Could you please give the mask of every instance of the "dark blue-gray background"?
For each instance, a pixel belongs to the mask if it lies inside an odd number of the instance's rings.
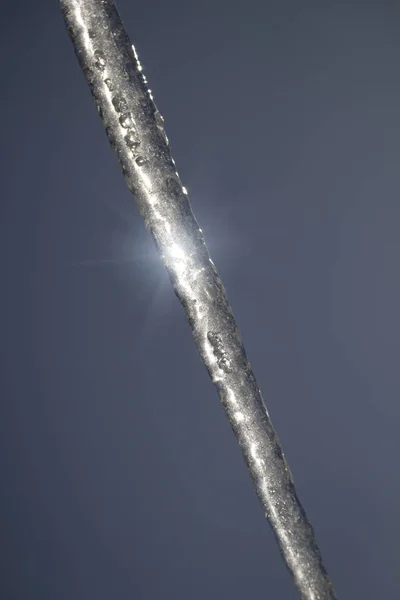
[[[0,458],[1,598],[5,600],[216,599],[271,598],[293,600],[297,597],[252,488],[237,445],[214,390],[197,355],[185,318],[160,264],[108,144],[62,22],[57,2],[23,0],[2,6],[1,23],[1,371]],[[400,169],[400,9],[395,1],[332,2],[285,0],[139,2],[119,0],[119,8],[128,31],[139,52],[168,133],[177,165],[214,259],[224,279],[252,363],[340,599],[400,598],[399,548],[400,287],[399,283]]]

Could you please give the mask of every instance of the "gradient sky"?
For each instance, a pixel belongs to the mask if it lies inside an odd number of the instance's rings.
[[[0,500],[1,598],[5,600],[245,600],[294,600],[298,598],[257,500],[238,447],[212,385],[198,357],[185,317],[161,266],[108,143],[64,27],[57,2],[22,0],[4,5],[1,16],[1,109],[0,246],[2,261],[0,308]],[[173,154],[214,260],[224,280],[251,361],[340,600],[387,600],[400,598],[399,540],[400,298],[399,266],[400,246],[400,8],[396,1],[224,0],[119,1],[118,6],[165,120]]]

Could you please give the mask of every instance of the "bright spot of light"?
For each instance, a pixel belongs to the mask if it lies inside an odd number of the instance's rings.
[[[132,47],[136,61],[137,61],[137,66],[139,71],[142,71],[142,65],[140,63],[138,55],[136,49],[134,45],[132,45]]]
[[[239,411],[238,411],[236,412],[235,413],[235,418],[237,422],[241,422],[245,420],[245,417],[243,413]]]
[[[181,247],[174,243],[169,250],[169,255],[173,258],[180,260],[184,260],[185,258],[185,254]]]

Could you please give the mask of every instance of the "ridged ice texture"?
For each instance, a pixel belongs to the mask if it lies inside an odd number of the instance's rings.
[[[309,600],[326,600],[335,598],[332,585],[323,566],[312,528],[305,515],[295,491],[293,480],[246,355],[236,323],[222,283],[205,245],[202,233],[193,215],[187,196],[172,159],[164,129],[164,121],[154,103],[136,53],[124,29],[114,4],[109,0],[61,0],[62,11],[81,66],[85,74],[111,145],[116,153],[128,186],[138,204],[142,215],[167,269],[175,291],[186,313],[198,350],[218,391],[222,403],[241,448],[264,512],[274,531],[284,558],[302,598]]]

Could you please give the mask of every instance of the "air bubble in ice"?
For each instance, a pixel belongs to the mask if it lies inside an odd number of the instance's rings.
[[[130,149],[132,149],[136,148],[140,145],[140,141],[135,131],[136,130],[131,129],[124,138],[127,145]]]
[[[119,121],[122,127],[126,129],[129,129],[134,127],[134,123],[130,112],[125,112],[120,116]]]
[[[120,94],[119,94],[115,96],[112,100],[113,105],[117,112],[122,113],[128,110],[128,105],[126,99]]]
[[[96,50],[94,54],[95,59],[94,64],[97,69],[104,72],[106,64],[106,60],[104,55],[101,51],[97,50]]]

